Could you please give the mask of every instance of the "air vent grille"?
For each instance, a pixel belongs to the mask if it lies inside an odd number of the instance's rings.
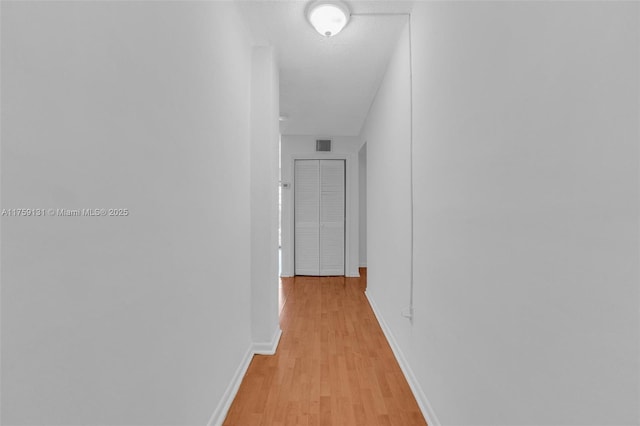
[[[319,139],[317,140],[316,141],[316,152],[330,152],[331,150],[331,140],[325,139]]]

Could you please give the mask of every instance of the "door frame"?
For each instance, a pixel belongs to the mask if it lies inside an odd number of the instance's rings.
[[[293,276],[295,272],[295,227],[294,204],[295,184],[294,173],[296,160],[345,160],[345,255],[344,264],[346,277],[359,277],[358,267],[359,263],[358,234],[359,229],[358,222],[358,199],[354,205],[354,196],[358,194],[353,192],[353,185],[358,185],[358,164],[356,155],[349,153],[293,153],[289,160],[292,173],[291,180],[291,201],[288,207],[289,223],[282,226],[288,226],[288,241],[282,241],[283,249],[287,245],[287,252],[283,251],[283,257],[286,256],[290,271],[286,271],[283,264],[283,276]]]

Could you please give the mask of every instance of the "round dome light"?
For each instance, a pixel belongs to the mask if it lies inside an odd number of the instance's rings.
[[[312,26],[316,29],[317,32],[324,36],[329,37],[336,35],[345,27],[349,20],[350,13],[346,5],[339,1],[319,0],[312,3],[309,7],[307,13],[307,17]]]

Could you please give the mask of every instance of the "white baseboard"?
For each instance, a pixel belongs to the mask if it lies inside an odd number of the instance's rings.
[[[422,413],[429,426],[440,426],[441,424],[436,415],[423,390],[422,389],[404,355],[378,309],[376,304],[369,293],[365,291],[365,294],[374,313],[388,341],[406,379],[412,391]]]
[[[276,352],[282,332],[279,326],[275,332],[271,342],[257,343],[252,343],[235,372],[220,401],[209,421],[206,426],[221,426],[225,419],[229,409],[237,393],[254,355],[272,355]]]
[[[219,403],[206,426],[221,426],[225,419],[228,411],[235,397],[243,379],[253,357],[253,345],[251,345],[246,352],[240,364],[236,370]]]
[[[253,353],[261,355],[272,355],[276,352],[282,332],[280,328],[278,327],[275,332],[271,342],[262,342],[258,343],[254,342],[253,345]]]

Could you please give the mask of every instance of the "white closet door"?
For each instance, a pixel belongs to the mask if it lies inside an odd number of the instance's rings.
[[[345,222],[345,160],[320,160],[320,270],[319,274],[324,276],[331,275],[344,275],[344,244]]]
[[[332,275],[344,275],[345,192],[345,160],[296,160],[294,173],[295,243],[295,275],[304,275],[325,276]]]
[[[320,168],[318,160],[295,160],[294,184],[295,232],[295,275],[319,275],[320,269],[319,259],[320,255],[319,205],[320,201],[319,187],[320,183]]]

